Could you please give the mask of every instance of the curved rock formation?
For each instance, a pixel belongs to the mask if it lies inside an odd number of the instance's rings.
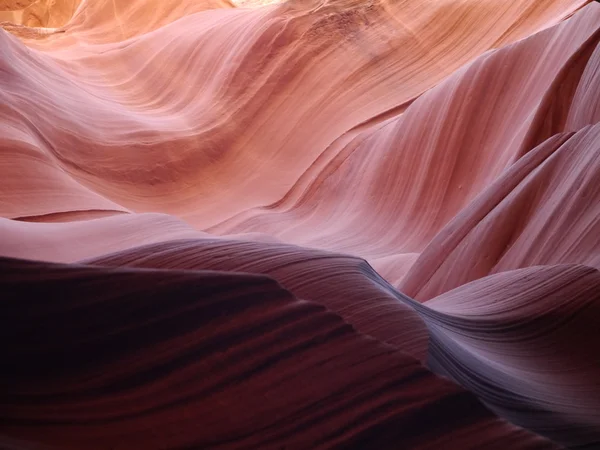
[[[283,2],[211,0],[0,1],[0,325],[4,369],[0,372],[0,447],[9,449],[206,448],[320,448],[503,449],[600,448],[600,332],[600,13],[600,4],[582,0],[464,0],[290,0]]]

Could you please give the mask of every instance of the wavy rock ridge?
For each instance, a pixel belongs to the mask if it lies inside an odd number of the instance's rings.
[[[289,0],[283,3],[210,0],[14,0],[0,2],[0,281],[0,341],[5,367],[0,374],[0,447],[9,449],[226,448],[595,449],[600,443],[600,201],[600,4],[581,0],[466,0]]]

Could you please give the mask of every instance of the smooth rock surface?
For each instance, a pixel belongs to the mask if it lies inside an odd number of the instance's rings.
[[[0,349],[0,447],[8,449],[342,448],[479,449],[600,449],[600,4],[583,0],[289,0],[284,2],[211,0],[0,0]]]

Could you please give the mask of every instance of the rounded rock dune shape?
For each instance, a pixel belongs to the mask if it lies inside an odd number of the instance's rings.
[[[503,449],[600,448],[600,272],[600,4],[582,0],[443,0],[299,0],[277,1],[184,0],[0,0],[0,343],[4,368],[0,373],[0,447],[8,449],[342,448]]]

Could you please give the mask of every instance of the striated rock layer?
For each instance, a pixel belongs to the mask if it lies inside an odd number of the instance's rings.
[[[581,0],[290,0],[283,2],[208,0],[0,0],[0,340],[3,368],[0,372],[0,447],[10,449],[334,448],[507,449],[600,448],[600,89],[600,4]]]

